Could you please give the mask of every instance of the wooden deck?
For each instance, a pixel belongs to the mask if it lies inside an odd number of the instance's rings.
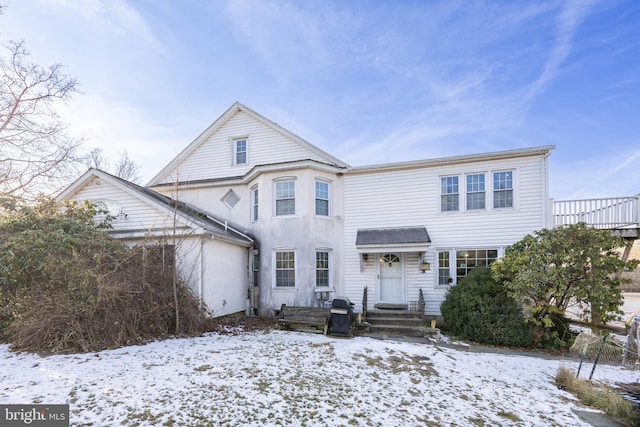
[[[595,228],[612,230],[623,237],[630,238],[638,238],[640,229],[640,195],[610,198],[553,201],[553,226],[556,227],[583,222]]]

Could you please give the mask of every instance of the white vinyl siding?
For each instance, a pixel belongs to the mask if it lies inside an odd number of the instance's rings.
[[[310,159],[325,163],[327,159],[261,122],[242,111],[238,111],[212,135],[185,158],[180,163],[177,167],[167,172],[158,182],[173,182],[177,179],[195,181],[238,176],[250,170],[252,164],[271,164]],[[240,135],[247,135],[248,147],[247,160],[251,162],[238,166],[233,160],[235,146],[229,142]]]
[[[70,201],[115,201],[119,206],[119,212],[112,224],[112,231],[129,230],[133,231],[140,230],[148,230],[151,224],[157,229],[163,229],[171,226],[172,222],[170,218],[162,211],[157,209],[145,202],[121,189],[101,179],[96,177],[77,193],[74,196]]]

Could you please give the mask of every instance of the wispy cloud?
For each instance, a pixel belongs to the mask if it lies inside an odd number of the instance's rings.
[[[165,55],[166,51],[161,41],[157,38],[144,18],[124,0],[42,0],[43,3],[53,8],[58,8],[82,17],[90,28],[95,31],[108,32],[139,40],[159,54]]]
[[[571,51],[574,37],[581,23],[587,14],[591,5],[596,2],[589,0],[571,0],[564,3],[564,7],[557,19],[557,25],[556,36],[548,58],[541,73],[528,89],[525,98],[528,101],[534,100],[558,74],[563,64]]]
[[[552,176],[552,196],[561,199],[575,199],[591,197],[609,197],[628,196],[640,194],[640,150],[634,147],[640,146],[640,141],[636,141],[624,147],[619,147],[614,150],[608,150],[604,145],[599,152],[586,159],[577,159],[565,162],[564,167],[554,169]]]

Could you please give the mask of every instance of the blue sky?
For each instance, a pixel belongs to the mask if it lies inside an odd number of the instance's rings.
[[[35,61],[41,64],[63,63],[67,73],[78,78],[82,94],[76,95],[64,112],[73,134],[85,138],[85,147],[100,147],[112,158],[125,149],[140,166],[145,183],[237,100],[352,165],[359,165],[476,153],[544,145],[557,145],[551,157],[551,196],[557,199],[634,195],[640,193],[640,1],[371,1],[37,0],[5,0],[8,6],[0,19],[0,40],[25,39]]]

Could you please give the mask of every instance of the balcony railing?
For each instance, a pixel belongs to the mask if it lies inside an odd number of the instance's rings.
[[[628,197],[589,199],[560,201],[553,201],[553,222],[554,227],[584,222],[593,227],[604,229],[615,229],[631,227],[639,228],[640,224],[640,218],[639,207],[640,195]]]

